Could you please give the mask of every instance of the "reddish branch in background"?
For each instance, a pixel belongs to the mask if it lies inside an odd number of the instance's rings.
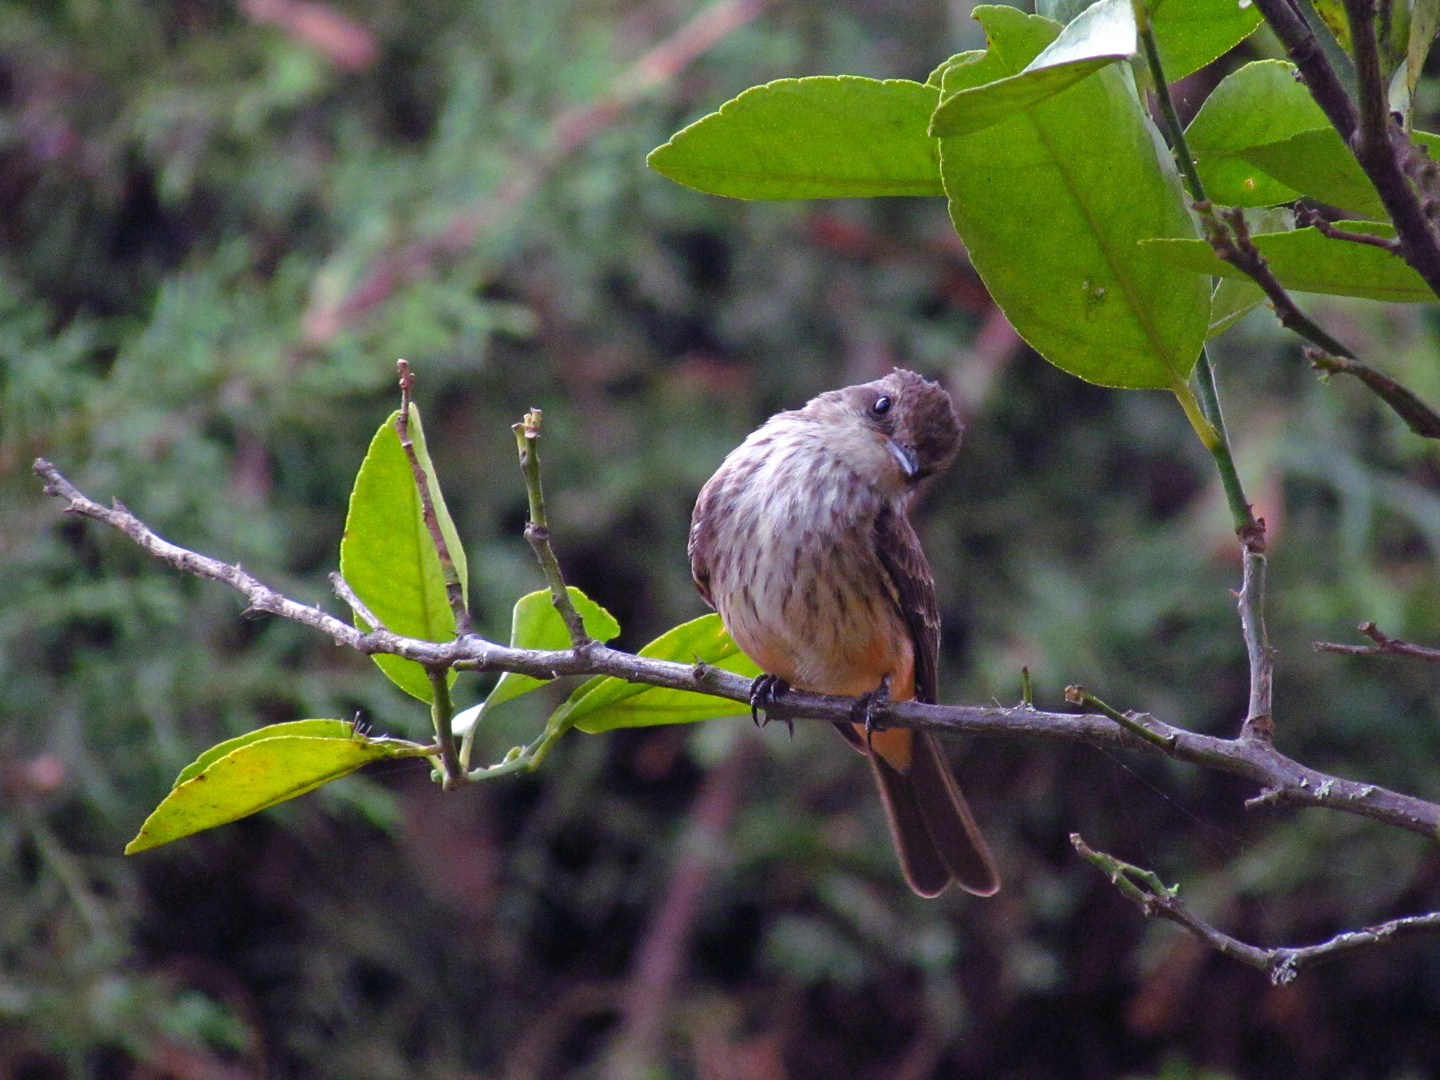
[[[324,345],[381,304],[406,284],[424,275],[443,259],[459,255],[474,246],[482,234],[510,219],[559,163],[622,115],[631,105],[666,82],[740,26],[753,21],[766,7],[769,0],[719,0],[616,77],[608,92],[590,104],[565,111],[553,120],[538,152],[518,158],[487,196],[460,209],[438,233],[418,239],[381,255],[359,275],[358,285],[338,296],[315,298],[302,319],[303,339],[311,345]],[[297,0],[250,0],[261,4],[292,3]]]

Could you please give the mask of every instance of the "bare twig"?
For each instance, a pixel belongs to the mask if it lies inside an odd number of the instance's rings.
[[[1306,349],[1305,355],[1314,368],[1328,374],[1347,374],[1356,378],[1381,399],[1403,420],[1412,432],[1425,438],[1440,439],[1440,415],[1410,390],[1392,378],[1356,360],[1328,355],[1313,349]]]
[[[388,630],[382,621],[373,613],[348,584],[337,570],[328,576],[336,596],[345,603],[370,627],[377,630]]]
[[[607,92],[590,104],[565,111],[553,120],[538,152],[516,157],[503,177],[485,197],[458,210],[440,231],[383,254],[367,268],[356,286],[337,297],[325,297],[312,304],[303,319],[304,337],[312,344],[325,344],[392,296],[398,289],[428,273],[436,263],[469,250],[486,231],[500,225],[531,197],[547,176],[567,157],[620,117],[630,106],[673,77],[735,29],[754,20],[766,7],[769,0],[718,0],[618,75]]]
[[[1217,929],[1195,915],[1178,897],[1178,887],[1166,887],[1155,874],[1104,853],[1091,849],[1078,834],[1071,834],[1071,841],[1077,852],[1107,875],[1121,893],[1137,905],[1147,917],[1165,919],[1179,925],[1210,947],[1267,973],[1273,983],[1283,985],[1293,980],[1301,969],[1361,949],[1406,937],[1440,932],[1440,912],[1399,918],[1361,930],[1342,933],[1322,943],[1310,946],[1262,948],[1243,942]]]
[[[529,507],[529,517],[524,534],[540,564],[551,593],[553,605],[561,616],[575,648],[582,649],[592,644],[581,617],[574,607],[551,544],[538,455],[542,410],[535,408],[526,413],[523,422],[511,426],[516,436],[520,464],[526,485]]]
[[[439,522],[431,492],[430,479],[419,459],[409,432],[409,422],[414,376],[407,361],[401,359],[396,362],[403,403],[395,421],[396,430],[412,471],[421,501],[423,519],[436,550],[445,584],[447,596],[454,618],[457,635],[463,636],[474,633],[473,623],[465,601],[465,591]]]
[[[1314,209],[1303,204],[1297,204],[1295,212],[1296,224],[1302,227],[1311,227],[1327,238],[1376,247],[1398,256],[1400,245],[1395,238],[1337,228]]]
[[[1268,742],[1273,735],[1273,716],[1272,705],[1274,653],[1269,643],[1264,616],[1266,562],[1265,553],[1247,548],[1244,553],[1242,584],[1237,600],[1250,675],[1250,690],[1247,716],[1242,729],[1242,738],[1253,738]]]
[[[46,460],[37,458],[34,469],[46,482],[46,492],[67,501],[67,511],[119,529],[152,555],[185,572],[229,585],[245,597],[249,610],[268,612],[313,628],[366,655],[381,653],[401,656],[429,667],[455,667],[488,672],[511,671],[546,680],[567,675],[609,675],[631,682],[709,694],[741,703],[735,714],[747,714],[752,680],[705,664],[684,664],[638,656],[593,643],[587,649],[535,650],[506,647],[475,636],[433,643],[378,630],[365,633],[322,610],[287,599],[239,567],[167,543],[120,505],[109,509],[85,497]],[[1045,712],[1028,706],[943,706],[903,700],[877,709],[877,723],[955,734],[1069,740],[1141,750],[1247,778],[1273,794],[1263,797],[1299,806],[1323,807],[1355,814],[1431,838],[1440,830],[1440,805],[1373,785],[1324,774],[1286,757],[1269,744],[1255,740],[1220,738],[1175,728],[1147,715],[1144,726],[1157,738],[1141,737],[1120,726],[1108,715]],[[791,690],[771,707],[776,718],[848,722],[856,699]]]
[[[1318,651],[1352,655],[1394,655],[1440,663],[1440,649],[1412,644],[1390,636],[1382,631],[1371,621],[1359,623],[1359,631],[1377,644],[1368,646],[1321,642],[1315,642],[1313,647]]]

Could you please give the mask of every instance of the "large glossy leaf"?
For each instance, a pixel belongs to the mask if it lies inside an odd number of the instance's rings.
[[[1069,21],[1057,38],[1018,73],[988,84],[972,86],[942,100],[931,123],[930,134],[943,137],[977,132],[1051,97],[1106,66],[1136,55],[1139,47],[1131,0],[1099,0]],[[1239,7],[1233,0],[1161,0],[1152,10],[1154,33],[1167,79],[1173,81],[1187,75],[1239,43],[1259,25],[1259,12]],[[1050,10],[1062,11],[1063,5],[1050,5]]]
[[[1100,0],[1068,24],[1055,39],[1017,73],[994,81],[944,94],[928,128],[931,135],[945,137],[978,132],[1050,98],[1102,68],[1134,54],[1137,47],[1136,27],[1130,0]],[[991,39],[990,49],[1013,70],[1014,62],[1008,41]]]
[[[330,720],[306,720],[264,728],[213,748],[183,772],[170,793],[148,819],[124,851],[129,855],[238,819],[304,793],[351,772],[372,761],[393,757],[423,756],[424,749],[409,743],[371,739],[355,733],[350,723]]]
[[[926,127],[938,101],[936,88],[905,80],[874,80],[849,75],[780,80],[752,88],[677,134],[647,157],[649,166],[679,183],[713,194],[750,199],[781,199],[942,194],[935,142],[926,136]]]
[[[1282,141],[1248,148],[1240,152],[1239,156],[1281,182],[1312,198],[1367,217],[1383,218],[1388,217],[1379,196],[1353,155],[1333,128],[1326,128],[1302,132]],[[1440,136],[1416,130],[1413,135],[1416,141],[1430,148],[1432,155],[1440,148]]]
[[[394,425],[398,410],[378,429],[354,482],[340,554],[341,573],[349,585],[391,632],[431,641],[447,641],[455,636],[455,622],[446,591],[439,559],[423,517],[419,491]],[[468,601],[468,571],[465,553],[441,493],[427,450],[417,407],[411,405],[410,432],[418,457],[426,471],[439,523]],[[374,661],[401,689],[425,702],[431,701],[431,686],[426,672],[420,664],[391,655],[375,655]],[[354,624],[363,629],[372,629],[357,615]]]
[[[528,594],[516,602],[513,613],[510,643],[514,648],[553,650],[570,648],[571,641],[563,620],[552,603],[550,591],[546,589]],[[595,641],[608,642],[620,632],[620,625],[607,610],[593,601],[574,585],[567,588],[573,604],[581,616],[586,631]],[[483,704],[483,709],[488,709],[544,685],[544,681],[512,672],[506,672],[498,680]]]
[[[1196,158],[1209,197],[1217,203],[1247,206],[1275,205],[1304,195],[1367,216],[1382,218],[1386,215],[1377,193],[1352,155],[1303,84],[1297,81],[1293,64],[1270,59],[1245,65],[1220,83],[1187,129],[1187,141]],[[1416,141],[1440,152],[1440,137],[1415,131]]]
[[[1017,331],[1052,363],[1089,381],[1108,386],[1170,388],[1190,372],[1206,333],[1211,300],[1206,282],[1177,277],[1137,241],[1153,237],[1194,238],[1195,232],[1172,161],[1157,139],[1125,71],[1112,66],[1024,113],[981,132],[941,140],[942,169],[953,223],[966,244],[975,267]],[[1020,70],[1057,35],[1054,23],[1007,6],[976,7],[993,45],[983,60],[949,67],[943,75],[947,96],[998,70]]]
[[[612,677],[598,677],[582,684],[551,718],[548,728],[553,732],[571,726],[592,734],[616,728],[692,722],[711,718],[749,713],[749,705],[712,695],[634,684]],[[740,651],[730,638],[717,614],[710,614],[677,626],[641,649],[638,655],[687,663],[702,662],[752,678],[762,673],[757,665]]]
[[[1248,37],[1260,24],[1261,16],[1254,4],[1242,4],[1234,0],[1157,0],[1151,6],[1152,21],[1162,64],[1167,80],[1175,82],[1222,55]]]
[[[1244,150],[1286,140],[1299,133],[1328,127],[1328,121],[1303,84],[1297,81],[1294,65],[1276,59],[1249,63],[1228,76],[1214,89],[1185,131],[1209,199],[1222,205],[1261,206],[1293,201],[1301,193],[1283,184],[1240,155]]]
[[[1326,238],[1311,227],[1288,232],[1256,235],[1253,240],[1277,278],[1285,287],[1301,291],[1353,296],[1392,302],[1434,302],[1436,298],[1417,273],[1399,258],[1373,246]],[[1245,277],[1241,271],[1218,258],[1206,241],[1159,240],[1141,244],[1158,253],[1173,266],[1208,274],[1234,278]],[[1338,222],[1337,227],[1384,236],[1394,236],[1391,225],[1372,222]]]
[[[1248,148],[1240,152],[1239,156],[1281,182],[1310,197],[1367,217],[1384,218],[1385,211],[1377,193],[1338,133],[1331,127],[1299,133],[1283,141]]]

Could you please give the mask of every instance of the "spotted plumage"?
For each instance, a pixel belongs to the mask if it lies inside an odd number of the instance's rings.
[[[893,699],[937,700],[940,618],[931,573],[907,512],[920,483],[947,465],[959,447],[960,427],[945,390],[909,371],[897,370],[883,379],[819,395],[800,409],[775,415],[732,452],[701,492],[693,517],[689,549],[694,578],[702,596],[718,610],[733,639],[768,675],[767,692],[779,681],[799,689],[854,696],[873,694],[884,685]],[[899,729],[871,733],[841,724],[842,735],[871,754],[905,875],[917,893],[934,896],[953,879],[969,891],[988,895],[999,887],[993,861],[933,737]]]

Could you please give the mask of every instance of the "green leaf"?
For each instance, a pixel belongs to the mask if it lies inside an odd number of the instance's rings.
[[[1216,283],[1211,300],[1210,324],[1207,333],[1207,340],[1214,338],[1232,326],[1262,302],[1265,298],[1264,291],[1252,280],[1223,277]]]
[[[136,853],[246,816],[309,791],[378,759],[424,755],[424,748],[399,741],[374,740],[355,733],[351,724],[341,721],[309,720],[263,728],[213,748],[184,771],[171,791],[124,850],[126,854]],[[302,730],[332,734],[295,734]]]
[[[876,80],[850,76],[783,79],[750,89],[688,127],[649,154],[647,165],[681,184],[713,194],[746,199],[789,199],[942,194],[935,142],[926,136],[926,126],[939,98],[936,88],[905,80]]]
[[[1385,218],[1385,211],[1371,183],[1302,83],[1296,81],[1294,65],[1269,59],[1245,65],[1219,84],[1187,129],[1187,142],[1195,155],[1208,196],[1216,203],[1246,206],[1272,205],[1305,195],[1366,216]],[[1440,152],[1440,136],[1414,131],[1416,142]]]
[[[1102,68],[1133,55],[1137,47],[1136,29],[1130,0],[1100,0],[1068,24],[1055,39],[1016,74],[944,95],[929,125],[930,134],[937,137],[957,136],[982,131],[1007,118],[1053,97]],[[991,39],[991,49],[1004,64],[1015,66],[1008,42]]]
[[[1239,156],[1281,182],[1308,196],[1368,217],[1385,217],[1385,210],[1376,191],[1338,133],[1331,127],[1300,133],[1280,142],[1247,148]]]
[[[1019,73],[985,85],[975,85],[943,100],[929,126],[930,134],[941,137],[978,132],[1063,91],[1103,67],[1134,56],[1139,48],[1131,0],[1100,0],[1077,14],[1051,43]],[[1183,78],[1239,43],[1260,24],[1259,11],[1241,8],[1234,0],[1161,0],[1152,11],[1152,24],[1166,77],[1172,81]],[[1052,4],[1039,14],[1069,14],[1064,5]]]
[[[1054,98],[982,132],[941,140],[942,171],[954,224],[990,292],[1018,332],[1052,363],[1091,382],[1118,387],[1170,388],[1190,372],[1208,327],[1211,294],[1206,282],[1177,277],[1136,241],[1153,237],[1193,238],[1196,234],[1170,155],[1162,150],[1124,69],[1107,68]],[[1000,68],[1018,72],[1056,36],[1055,24],[1002,5],[975,8],[993,45],[984,61],[951,66],[944,75],[947,96]]]
[[[554,607],[549,589],[529,593],[518,601],[514,607],[510,644],[515,648],[554,650],[570,648],[571,642],[564,621]],[[575,586],[568,586],[570,597],[584,624],[586,632],[594,639],[603,643],[612,640],[620,631],[620,625],[607,610],[596,603]],[[485,700],[483,708],[487,710],[544,685],[544,681],[512,672],[505,672]]]
[[[938,91],[941,86],[944,73],[951,65],[971,62],[984,56],[986,50],[970,50],[952,56],[936,67],[927,78],[925,85],[932,87]]]
[[[1163,69],[1170,83],[1181,79],[1222,55],[1248,37],[1261,23],[1261,15],[1253,4],[1243,6],[1235,0],[1158,0],[1151,7],[1152,22]]]
[[[352,738],[354,725],[347,721],[327,719],[308,719],[266,726],[218,744],[201,754],[199,758],[180,773],[173,786],[178,786],[204,771],[210,764],[241,746],[264,739],[287,735],[333,738]]]
[[[1369,217],[1384,218],[1388,216],[1377,193],[1358,163],[1337,132],[1328,128],[1303,132],[1281,142],[1248,148],[1240,155],[1278,180],[1315,199]],[[1416,143],[1427,147],[1433,158],[1440,149],[1440,136],[1415,130],[1412,135]]]
[[[581,685],[551,718],[547,728],[553,733],[571,725],[591,734],[616,728],[692,722],[717,717],[746,714],[750,711],[747,704],[705,694],[634,684],[612,677],[596,677]],[[727,633],[718,614],[713,613],[675,627],[640,650],[640,656],[689,663],[702,662],[752,678],[762,673],[759,667],[739,650]]]
[[[1262,206],[1294,201],[1301,193],[1281,183],[1240,155],[1250,148],[1280,142],[1304,132],[1329,128],[1328,121],[1303,84],[1297,81],[1294,65],[1274,59],[1246,64],[1222,81],[1211,93],[1186,130],[1186,141],[1195,157],[1208,198],[1221,205]]]
[[[1353,296],[1389,302],[1434,302],[1436,297],[1417,273],[1399,258],[1377,247],[1324,237],[1312,227],[1288,232],[1255,235],[1252,239],[1279,281],[1288,288],[1308,292]],[[1244,277],[1243,272],[1218,258],[1205,240],[1150,240],[1140,245],[1153,250],[1170,265],[1210,275]],[[1393,238],[1394,229],[1387,224],[1372,222],[1336,222],[1337,228]]]
[[[439,642],[455,637],[455,624],[438,555],[423,519],[421,502],[413,472],[394,426],[398,410],[377,431],[359,471],[352,490],[340,556],[341,575],[390,631],[404,636]],[[426,473],[439,524],[468,601],[468,570],[465,552],[444,501],[426,446],[418,410],[412,403],[409,426],[416,453]],[[376,654],[373,660],[402,690],[427,703],[431,700],[430,680],[421,664],[395,656]],[[364,630],[373,629],[356,615],[355,625]]]
[[[1440,25],[1440,0],[1415,0],[1410,16],[1411,20],[1407,46],[1407,64],[1405,82],[1407,104],[1413,101],[1414,91]]]

